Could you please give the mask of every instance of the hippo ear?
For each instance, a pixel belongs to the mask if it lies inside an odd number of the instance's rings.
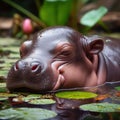
[[[32,44],[32,40],[28,40],[24,42],[23,42],[20,47],[20,54],[21,58],[22,58],[27,55],[31,48]]]
[[[91,54],[97,54],[103,50],[104,44],[104,43],[102,39],[99,38],[94,40],[90,42],[89,43],[88,47],[89,45],[88,49],[88,52]]]

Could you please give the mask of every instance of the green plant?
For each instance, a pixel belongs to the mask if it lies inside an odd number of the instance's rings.
[[[75,2],[74,0],[44,0],[42,5],[41,5],[39,0],[35,0],[36,6],[39,14],[40,15],[36,16],[28,10],[19,5],[13,1],[11,0],[2,0],[6,3],[10,5],[14,8],[18,10],[34,21],[40,25],[40,26],[44,28],[44,27],[48,26],[57,25],[65,25],[67,23],[71,13],[72,7]]]
[[[101,21],[101,19],[108,11],[106,7],[102,6],[97,9],[92,10],[83,15],[81,19],[80,18],[80,22],[83,26],[84,24],[84,31],[88,31],[89,30],[97,24],[98,24],[102,27],[107,31],[109,31],[109,30],[105,24]]]
[[[39,16],[43,22],[44,21],[48,26],[57,25],[65,25],[67,22],[69,18],[71,11],[73,3],[73,0],[44,0],[44,2],[42,6],[41,5],[41,9],[39,9]]]

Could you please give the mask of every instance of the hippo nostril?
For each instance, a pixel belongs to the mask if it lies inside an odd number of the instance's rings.
[[[33,72],[37,71],[40,66],[39,63],[33,63],[32,62],[31,67],[32,72]]]
[[[37,72],[38,73],[39,72],[40,74],[42,67],[40,63],[35,61],[34,62],[26,61],[28,62],[24,61],[17,61],[15,65],[14,66],[14,70],[16,71],[20,70],[18,71],[22,70],[27,71],[31,70],[33,72]]]
[[[36,70],[38,66],[39,65],[34,65],[34,67],[33,65],[31,69],[33,70]]]

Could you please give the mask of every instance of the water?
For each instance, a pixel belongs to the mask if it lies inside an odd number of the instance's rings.
[[[51,104],[43,104],[45,105],[37,104],[30,104],[29,102],[25,102],[19,99],[18,101],[15,101],[15,99],[13,99],[18,97],[10,97],[6,100],[4,100],[0,101],[0,107],[1,109],[14,108],[19,108],[23,107],[32,108],[41,108],[50,110],[55,112],[56,114],[57,112],[57,116],[53,118],[48,119],[51,120],[120,120],[120,109],[119,107],[119,112],[115,111],[116,112],[99,112],[93,111],[95,112],[81,110],[79,107],[79,106],[91,103],[104,103],[106,102],[111,103],[120,104],[120,89],[119,91],[120,82],[115,82],[117,83],[107,83],[103,85],[96,87],[92,88],[88,88],[84,89],[84,91],[88,91],[92,92],[97,93],[99,97],[95,98],[85,99],[78,100],[72,99],[68,99],[58,98],[53,95],[55,94],[53,93],[49,95],[54,97],[50,97],[49,99],[54,99],[55,101],[55,103]],[[77,90],[83,91],[83,87],[82,89],[75,88],[77,89],[73,89],[79,91]],[[19,95],[20,97],[20,94]]]

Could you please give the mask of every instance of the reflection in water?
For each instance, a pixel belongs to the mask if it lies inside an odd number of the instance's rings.
[[[85,112],[78,109],[56,109],[56,106],[52,106],[54,107],[54,111],[59,114],[58,115],[56,118],[50,119],[53,120],[84,120],[85,117],[89,115],[89,112]]]
[[[79,106],[84,104],[100,102],[100,103],[103,102],[115,103],[120,104],[120,91],[119,91],[114,88],[120,86],[120,82],[116,82],[118,83],[107,83],[103,85],[97,87],[84,89],[84,90],[91,91],[96,93],[98,94],[98,98],[94,98],[78,100],[55,98],[56,102],[57,103],[46,105],[36,105],[30,104],[26,102],[15,102],[14,103],[13,98],[9,98],[9,102],[12,107],[21,107],[38,108],[42,108],[54,111],[57,113],[57,116],[53,118],[49,119],[50,120],[120,120],[120,111],[118,114],[117,112],[111,113],[100,113],[96,112],[84,111],[80,109],[79,110]],[[79,89],[82,90],[83,90],[83,89]]]

